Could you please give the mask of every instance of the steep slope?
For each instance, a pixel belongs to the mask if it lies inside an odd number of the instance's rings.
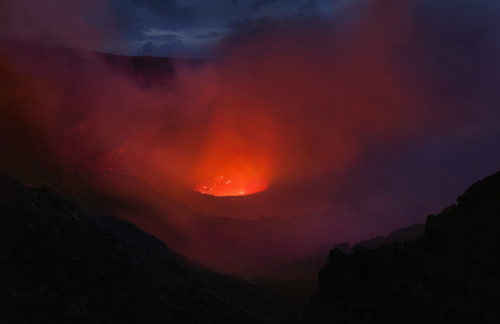
[[[198,323],[243,323],[268,322],[258,314],[265,299],[262,290],[256,286],[239,279],[209,271],[186,260],[155,238],[143,232],[130,223],[115,218],[90,215],[80,210],[69,200],[47,187],[37,188],[28,188],[16,181],[0,178],[0,261],[0,323],[38,323],[42,322],[85,323],[163,323],[167,322]]]
[[[114,216],[131,222],[166,243],[169,247],[193,260],[201,263],[209,268],[247,278],[269,275],[270,267],[283,260],[289,260],[293,258],[290,253],[293,236],[291,232],[293,224],[286,220],[271,218],[255,220],[221,217],[216,213],[204,214],[191,209],[198,201],[189,204],[163,195],[143,181],[132,176],[107,171],[89,173],[74,180],[59,190],[78,198],[78,204],[93,213]],[[235,202],[224,201],[187,190],[187,195],[200,196],[200,199],[215,199],[213,203],[221,206],[224,202],[228,204],[227,211],[243,210],[245,205],[235,207]]]
[[[305,317],[308,322],[369,323],[500,323],[500,206],[500,172],[475,184],[458,198],[458,204],[447,208],[439,214],[428,216],[424,237],[413,242],[381,245],[373,249],[358,247],[349,255],[335,248],[330,254],[328,262],[319,275],[320,292],[312,299]]]

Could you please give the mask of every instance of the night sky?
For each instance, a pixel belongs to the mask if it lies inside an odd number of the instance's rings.
[[[125,39],[120,41],[120,47],[125,41],[126,53],[131,54],[158,56],[191,57],[206,57],[208,51],[223,38],[236,33],[242,33],[263,23],[301,17],[327,17],[333,15],[336,7],[343,5],[348,1],[314,0],[218,0],[214,1],[192,0],[113,0],[112,5],[117,14],[120,30]]]

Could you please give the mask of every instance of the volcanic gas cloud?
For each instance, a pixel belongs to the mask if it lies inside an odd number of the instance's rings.
[[[355,189],[346,185],[363,172],[379,175],[365,164],[444,133],[448,136],[461,125],[475,122],[474,118],[466,118],[470,102],[476,100],[481,120],[490,120],[495,116],[490,104],[498,101],[492,77],[472,62],[489,62],[489,70],[498,72],[498,64],[491,63],[498,53],[498,24],[493,14],[498,8],[487,1],[479,1],[473,12],[464,1],[455,6],[468,20],[447,11],[449,3],[435,4],[430,1],[364,1],[340,10],[333,18],[313,19],[303,17],[292,20],[269,22],[226,39],[214,55],[217,59],[195,64],[185,61],[157,61],[175,67],[174,73],[157,74],[153,82],[144,82],[128,64],[110,64],[107,56],[91,52],[105,37],[119,37],[108,23],[114,19],[106,5],[79,1],[67,4],[30,0],[24,7],[8,0],[0,13],[2,39],[0,57],[0,129],[2,150],[1,171],[35,182],[47,182],[74,195],[87,204],[130,219],[187,255],[219,269],[239,272],[258,266],[288,261],[311,252],[321,244],[365,238],[379,230],[393,228],[406,222],[387,212],[389,197],[398,194],[399,188],[381,198],[370,194],[371,213],[352,212],[361,208],[346,202],[363,197],[368,179]],[[134,212],[136,205],[118,212],[110,207],[111,201],[93,198],[101,194],[133,197],[152,208],[149,212]],[[455,30],[465,30],[490,37],[457,40]],[[155,192],[148,195],[139,184],[131,186],[116,174],[132,178]],[[99,13],[90,25],[80,12]],[[395,218],[375,218],[372,210]],[[478,86],[465,86],[465,78]],[[336,197],[347,198],[342,204]],[[244,196],[225,198],[210,196]]]
[[[304,20],[280,22],[277,27],[263,26],[221,46],[220,60],[194,68],[179,67],[176,79],[167,86],[140,87],[135,81],[109,69],[102,60],[90,54],[55,47],[49,48],[39,45],[12,44],[3,59],[16,74],[30,79],[21,98],[5,98],[5,106],[13,107],[22,100],[36,103],[21,103],[44,119],[26,120],[31,129],[41,128],[44,140],[54,153],[49,156],[64,168],[112,169],[144,179],[161,191],[173,185],[217,196],[235,196],[256,193],[264,190],[275,181],[316,177],[343,171],[369,146],[398,142],[419,132],[425,125],[429,114],[425,95],[419,86],[420,76],[412,65],[418,57],[399,54],[396,49],[406,47],[415,38],[407,25],[407,4],[397,4],[394,9],[382,4],[364,13],[360,23]],[[28,36],[44,36],[28,29]],[[65,14],[74,15],[74,7],[70,6]],[[387,14],[390,9],[398,14],[393,17]],[[14,5],[11,21],[17,12]],[[314,48],[319,41],[321,48]]]

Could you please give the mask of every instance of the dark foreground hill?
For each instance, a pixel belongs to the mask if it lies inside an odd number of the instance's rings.
[[[319,275],[320,292],[313,297],[305,317],[307,322],[332,323],[500,323],[500,172],[473,185],[458,199],[458,203],[427,219],[424,237],[413,242],[386,244],[373,248],[357,247],[350,255],[336,248],[330,254],[328,262]]]
[[[253,283],[211,271],[191,262],[168,248],[165,244],[129,223],[112,217],[96,216],[80,210],[73,202],[47,187],[29,188],[16,181],[0,178],[0,323],[288,323],[295,322],[300,315],[304,297],[311,293],[309,282],[262,279]],[[363,245],[355,246],[353,251],[334,249],[319,276],[320,292],[313,297],[303,318],[305,323],[494,323],[500,322],[500,178],[499,172],[474,185],[458,199],[458,204],[446,209],[438,215],[428,217],[424,236],[412,242],[384,244],[374,247]]]
[[[210,271],[188,261],[168,248],[165,244],[140,230],[130,223],[111,217],[101,217],[82,212],[69,200],[47,187],[37,188],[28,188],[15,181],[0,178],[0,323],[230,323],[246,323],[267,322],[262,309],[266,299],[261,288],[239,279]]]

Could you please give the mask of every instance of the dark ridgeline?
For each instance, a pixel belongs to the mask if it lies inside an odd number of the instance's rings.
[[[16,181],[0,177],[0,323],[291,323],[297,320],[306,296],[311,294],[307,282],[266,279],[257,280],[253,283],[211,271],[191,262],[168,248],[165,244],[129,223],[112,217],[96,216],[82,211],[73,202],[47,187],[29,188]],[[345,250],[334,249],[319,276],[320,291],[311,300],[303,318],[304,323],[493,323],[500,322],[500,219],[500,172],[474,185],[458,199],[458,204],[428,218],[424,236],[412,242],[385,244],[419,233],[418,227],[395,232],[381,241],[382,245],[372,247],[376,241]]]
[[[304,319],[308,323],[500,323],[500,172],[475,184],[458,198],[458,204],[444,209],[440,214],[428,216],[424,237],[413,242],[385,244],[372,249],[357,247],[350,255],[336,249],[331,251],[328,262],[319,275],[320,292],[312,298]]]
[[[316,278],[319,269],[321,269],[327,261],[331,250],[337,249],[345,253],[351,253],[357,248],[361,247],[366,248],[374,248],[383,244],[391,244],[395,242],[406,242],[413,241],[424,235],[425,228],[425,224],[415,224],[404,228],[402,228],[392,232],[386,236],[381,236],[356,243],[353,246],[346,242],[333,245],[325,245],[323,246],[310,256],[299,260],[293,263],[280,265],[274,268],[277,275],[281,277],[294,278]]]
[[[101,217],[85,213],[78,209],[71,200],[65,198],[48,187],[28,188],[15,181],[0,177],[0,323],[244,323],[268,322],[261,307],[267,307],[262,289],[240,279],[210,271],[188,261],[155,238],[145,233],[132,224],[112,217]]]

